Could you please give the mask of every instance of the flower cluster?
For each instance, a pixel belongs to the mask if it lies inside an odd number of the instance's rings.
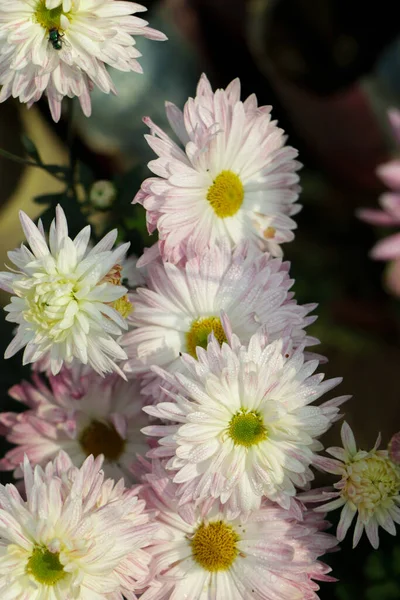
[[[114,245],[118,232],[112,231],[92,247],[88,225],[72,240],[61,205],[48,233],[22,213],[21,222],[28,244],[8,253],[14,268],[0,274],[0,286],[12,295],[6,318],[17,325],[14,338],[6,351],[6,359],[24,348],[23,363],[33,365],[31,381],[23,381],[9,390],[20,410],[0,413],[0,431],[13,446],[0,461],[0,470],[13,471],[18,486],[0,487],[0,593],[13,600],[123,600],[203,600],[317,600],[318,581],[335,581],[319,558],[338,545],[358,512],[354,544],[365,530],[374,548],[378,546],[378,525],[393,534],[400,519],[399,439],[393,438],[389,451],[358,451],[349,426],[342,425],[343,448],[327,449],[336,460],[321,456],[323,435],[340,417],[340,408],[348,396],[321,399],[341,382],[341,378],[325,379],[319,368],[324,358],[308,349],[319,342],[307,331],[315,306],[296,303],[289,263],[282,260],[281,244],[292,240],[299,193],[296,154],[264,105],[259,107],[255,95],[241,102],[239,80],[214,93],[203,74],[194,99],[188,99],[183,111],[167,103],[167,117],[182,147],[148,119],[148,143],[159,157],[148,165],[156,176],[145,181],[133,201],[145,205],[149,232],[158,229],[159,241],[139,258],[126,256],[129,244]],[[131,32],[162,39],[142,21],[130,16],[140,5],[110,0],[22,0],[0,10],[7,77],[0,99],[12,92],[31,103],[31,81],[46,70],[43,84],[56,117],[61,96],[76,93],[85,106],[89,81],[109,89],[103,61],[125,70],[136,68]],[[331,490],[311,490],[315,467],[341,477]],[[116,190],[104,180],[91,189],[91,205],[111,202]],[[337,537],[326,533],[325,512],[343,506]],[[18,34],[7,29],[23,15],[28,21]],[[24,43],[23,59],[15,48]],[[77,64],[80,76],[70,82]]]

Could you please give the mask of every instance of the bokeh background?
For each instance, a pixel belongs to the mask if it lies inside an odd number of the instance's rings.
[[[381,0],[373,8],[360,0],[168,0],[144,3],[149,8],[148,21],[169,36],[169,43],[159,44],[138,38],[144,75],[127,74],[115,71],[112,75],[120,94],[112,97],[93,92],[93,116],[88,120],[75,110],[75,151],[86,185],[98,179],[114,179],[119,191],[113,210],[102,214],[94,224],[97,229],[118,225],[137,252],[154,241],[146,236],[142,213],[129,204],[148,172],[145,164],[153,156],[142,135],[147,131],[140,118],[146,114],[165,128],[164,101],[168,99],[182,106],[188,96],[194,95],[196,82],[204,70],[215,87],[225,87],[235,76],[242,80],[243,97],[255,92],[261,104],[273,104],[273,114],[300,153],[303,209],[298,218],[298,231],[294,242],[284,248],[296,281],[294,289],[299,302],[318,302],[318,320],[310,332],[322,340],[321,350],[330,360],[324,368],[328,376],[344,376],[339,392],[354,395],[344,410],[362,448],[370,448],[381,430],[384,446],[400,427],[399,371],[400,363],[400,300],[391,295],[385,285],[385,266],[372,261],[367,254],[382,232],[357,220],[354,212],[361,207],[375,207],[383,188],[375,173],[377,166],[399,152],[387,121],[387,108],[400,106],[400,24],[395,1]],[[357,550],[352,552],[350,539],[342,543],[340,552],[327,557],[341,583],[321,586],[321,600],[400,600],[400,544],[383,532],[381,549],[374,554],[364,539]],[[5,263],[7,251],[22,240],[17,211],[21,208],[36,218],[60,192],[60,184],[43,170],[23,167],[0,157],[0,260]],[[45,163],[67,164],[66,121],[52,124],[45,100],[29,110],[17,102],[8,101],[0,106],[0,147],[24,157],[23,132],[35,142]],[[7,389],[26,375],[18,356],[0,367],[1,410],[17,408],[7,395]],[[7,347],[12,328],[0,321],[0,345]],[[325,438],[326,445],[339,445],[339,426],[334,427]],[[35,196],[42,196],[42,203],[33,202]],[[127,233],[134,225],[136,234]]]

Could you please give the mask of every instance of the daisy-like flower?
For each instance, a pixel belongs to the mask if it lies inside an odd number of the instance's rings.
[[[68,236],[68,225],[63,210],[59,205],[56,210],[56,218],[51,224],[48,245],[41,222],[38,228],[22,210],[19,217],[30,248],[23,246],[8,253],[9,260],[15,264],[16,272],[0,272],[0,287],[12,294],[11,303],[4,308],[8,313],[7,320],[18,324],[17,333],[5,352],[5,359],[12,356],[24,346],[23,364],[32,363],[47,355],[52,373],[57,374],[64,363],[70,364],[75,357],[84,364],[88,364],[101,374],[114,371],[122,373],[115,361],[127,359],[126,353],[115,340],[127,326],[125,319],[131,308],[126,295],[127,289],[121,285],[121,269],[120,264],[130,244],[124,244],[112,251],[112,247],[117,237],[116,229],[109,233],[89,252],[90,226],[85,227],[73,240]]]
[[[269,106],[258,107],[255,95],[250,96],[245,102],[240,101],[240,81],[235,79],[226,89],[213,92],[207,78],[203,74],[198,85],[196,98],[187,100],[183,113],[173,104],[167,103],[166,110],[169,121],[184,150],[148,118],[144,120],[151,130],[151,135],[146,136],[147,141],[159,158],[149,163],[149,167],[157,177],[147,179],[133,201],[143,204],[147,212],[148,227],[150,232],[158,227],[160,250],[164,259],[176,263],[185,257],[189,241],[194,247],[200,256],[208,245],[213,246],[217,241],[226,240],[233,246],[246,239],[253,245],[276,254],[281,254],[280,243],[293,240],[295,223],[291,217],[299,211],[299,205],[295,204],[298,196],[297,151],[285,145],[285,134],[271,119]]]
[[[336,459],[327,458],[319,456],[316,461],[316,465],[327,472],[342,476],[340,481],[334,485],[335,492],[317,491],[304,494],[302,498],[309,501],[321,501],[329,499],[329,502],[318,507],[314,510],[326,512],[342,507],[341,515],[337,531],[337,537],[340,542],[344,539],[356,515],[357,517],[353,538],[353,548],[357,545],[362,535],[364,528],[371,545],[377,549],[379,545],[379,539],[378,530],[380,526],[392,535],[396,534],[395,523],[400,523],[400,465],[392,461],[387,450],[378,450],[380,442],[380,435],[372,451],[358,450],[352,430],[347,423],[343,423],[341,433],[343,448],[333,447],[326,450]]]
[[[165,35],[147,26],[147,21],[132,15],[147,10],[143,6],[130,2],[115,0],[8,0],[0,4],[0,103],[12,95],[30,106],[46,92],[52,116],[55,121],[59,121],[63,96],[77,96],[85,116],[91,116],[90,90],[95,86],[105,93],[116,92],[105,64],[120,70],[142,72],[138,59],[141,55],[135,46],[135,39],[131,36],[143,36],[155,40],[166,40]]]
[[[10,412],[0,413],[0,423],[7,440],[17,445],[0,460],[0,470],[14,470],[14,476],[18,478],[22,475],[20,465],[26,453],[31,463],[44,465],[50,460],[54,459],[60,450],[67,452],[75,466],[80,467],[89,454],[105,456],[103,468],[107,476],[117,480],[123,477],[129,481],[131,464],[135,461],[138,453],[144,454],[148,449],[145,436],[139,431],[149,421],[142,409],[143,403],[138,382],[134,381],[126,382],[114,373],[105,379],[92,371],[91,375],[85,377],[78,388],[62,374],[49,377],[50,388],[37,374],[33,374],[33,383],[26,382],[16,385],[9,391],[11,397],[28,406],[28,410],[18,413]]]
[[[246,246],[242,245],[232,253],[229,245],[225,244],[188,259],[184,268],[169,263],[153,262],[147,268],[147,288],[140,288],[129,297],[135,308],[128,320],[134,328],[121,338],[121,343],[126,349],[130,359],[124,367],[126,372],[147,373],[152,365],[161,366],[171,372],[182,369],[181,354],[185,352],[196,358],[197,347],[206,348],[209,335],[212,331],[220,344],[227,339],[221,319],[222,311],[229,318],[229,325],[244,345],[261,325],[266,327],[269,342],[284,336],[293,338],[298,346],[305,338],[305,327],[316,319],[306,315],[316,305],[298,306],[289,290],[293,283],[288,274],[289,263],[274,259],[263,253],[248,254]],[[155,394],[160,380],[153,375],[145,379],[150,382],[144,389],[144,393]],[[318,343],[316,339],[309,337],[307,343]]]
[[[156,510],[157,519],[162,525],[162,536],[153,542],[148,551],[152,553],[154,558],[155,577],[141,600],[167,600],[171,599],[202,600],[226,599],[233,600],[319,600],[315,592],[320,587],[312,580],[335,581],[328,574],[331,569],[316,559],[337,545],[334,536],[324,533],[327,525],[322,516],[308,511],[304,513],[302,522],[295,520],[289,512],[266,501],[245,522],[242,518],[228,519],[221,511],[219,503],[196,506],[192,504],[179,507],[176,498],[176,485],[170,481],[160,465],[155,461],[153,472],[145,477],[147,484],[142,491],[148,507]]]
[[[262,495],[284,507],[296,509],[296,487],[304,487],[314,477],[309,467],[315,456],[314,451],[323,448],[316,438],[323,434],[338,417],[338,406],[348,398],[342,396],[318,406],[308,406],[340,382],[340,378],[322,382],[323,374],[312,375],[319,364],[317,360],[305,361],[301,346],[293,352],[287,344],[284,349],[280,340],[267,345],[263,334],[259,331],[251,339],[248,347],[242,346],[236,336],[232,335],[231,346],[225,343],[221,346],[213,335],[206,350],[198,349],[198,361],[187,355],[183,355],[189,375],[177,373],[173,376],[165,372],[164,376],[179,392],[168,392],[173,401],[145,407],[145,411],[157,418],[172,421],[171,425],[152,425],[143,429],[146,434],[160,438],[159,445],[147,454],[151,457],[171,457],[165,465],[172,472],[173,481],[179,484],[180,503],[218,497],[231,515],[247,513],[260,507]]]
[[[0,557],[0,593],[2,598],[20,600],[63,600],[75,598],[81,600],[107,599],[111,600],[136,599],[135,592],[149,576],[149,565],[151,557],[144,549],[159,527],[151,522],[143,500],[139,500],[135,491],[125,489],[122,480],[116,484],[111,480],[105,480],[101,467],[101,456],[95,460],[91,455],[79,469],[73,466],[68,456],[62,451],[53,462],[49,462],[44,470],[38,466],[33,470],[27,458],[23,466],[26,494],[26,502],[14,486],[0,486],[0,543],[2,550]]]

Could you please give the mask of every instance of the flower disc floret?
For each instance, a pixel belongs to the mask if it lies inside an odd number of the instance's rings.
[[[220,344],[227,341],[226,335],[219,317],[207,317],[202,319],[198,319],[193,322],[189,330],[186,334],[186,350],[192,357],[197,358],[197,353],[196,348],[198,347],[207,348],[208,338],[212,332]]]
[[[60,561],[58,552],[51,552],[45,547],[38,546],[34,548],[32,553],[27,563],[27,573],[32,575],[38,583],[48,586],[53,586],[67,575]]]
[[[243,203],[244,195],[243,185],[239,177],[234,173],[228,170],[224,170],[220,174],[216,176],[212,184],[209,188],[207,194],[207,199],[217,216],[222,219],[234,216],[238,211]]]
[[[123,453],[125,448],[125,442],[118,433],[113,425],[94,420],[84,429],[79,438],[79,442],[86,456],[92,455],[96,457],[103,454],[106,459],[110,461],[117,461]]]
[[[52,373],[57,374],[64,363],[70,364],[75,358],[102,374],[113,371],[121,372],[116,361],[124,360],[127,356],[115,339],[128,325],[114,303],[126,295],[127,289],[120,285],[120,279],[115,279],[115,269],[120,274],[119,264],[130,244],[123,244],[119,248],[111,250],[118,232],[112,231],[89,252],[90,226],[85,227],[73,241],[68,235],[68,227],[63,210],[58,206],[56,210],[56,217],[51,226],[48,244],[42,226],[38,227],[21,211],[21,222],[31,250],[24,246],[8,253],[9,258],[16,266],[17,272],[0,272],[0,287],[13,294],[11,302],[5,309],[8,313],[7,320],[18,324],[16,336],[6,350],[5,357],[8,358],[25,346],[23,363],[33,363],[48,355]],[[113,275],[110,281],[107,276],[111,270]]]
[[[61,30],[60,18],[63,14],[63,8],[62,4],[53,8],[47,8],[46,4],[46,0],[39,0],[37,3],[33,18],[35,21],[45,29],[49,31],[53,29]],[[69,12],[64,15],[68,18]]]
[[[191,545],[193,558],[202,568],[210,572],[224,571],[230,568],[238,553],[237,544],[239,537],[230,525],[227,525],[223,520],[209,523],[201,523],[195,532],[193,538],[190,543]]]
[[[248,447],[259,444],[262,441],[266,439],[267,435],[266,429],[264,426],[262,417],[256,412],[247,412],[244,409],[233,416],[229,424],[228,433],[234,444]]]

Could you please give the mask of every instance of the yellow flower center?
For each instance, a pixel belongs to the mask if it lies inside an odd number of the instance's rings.
[[[400,468],[391,461],[389,457],[376,454],[350,463],[346,466],[347,472],[345,478],[345,485],[342,492],[343,496],[354,504],[360,512],[370,516],[385,502],[398,495],[400,490]]]
[[[232,417],[228,429],[228,434],[236,445],[248,447],[255,445],[266,439],[267,435],[267,431],[263,423],[261,416],[256,412],[253,411],[247,412],[244,408]]]
[[[229,569],[238,554],[237,544],[239,537],[231,526],[227,525],[222,521],[218,521],[207,524],[202,523],[198,528],[191,541],[192,553],[193,559],[204,569],[210,572],[215,572]]]
[[[212,331],[220,345],[227,340],[225,333],[220,320],[218,317],[209,317],[207,318],[199,319],[193,322],[190,329],[186,334],[186,345],[187,351],[192,357],[197,358],[196,347],[200,346],[205,349],[207,348],[208,336]]]
[[[215,178],[207,193],[207,198],[215,213],[221,219],[235,215],[242,205],[244,197],[244,189],[240,178],[234,173],[228,170],[224,170]]]
[[[105,458],[111,461],[117,461],[125,449],[125,442],[118,433],[111,423],[105,423],[94,420],[84,430],[80,435],[79,442],[84,452],[88,457],[91,453],[96,458],[99,454],[103,454]]]
[[[46,8],[46,0],[40,0],[37,4],[35,13],[34,14],[35,19],[41,26],[49,31],[53,29],[61,30],[60,18],[63,13],[62,3],[55,8],[51,9]]]
[[[113,302],[109,304],[125,318],[129,316],[133,309],[133,305],[129,300],[127,295],[124,296]],[[122,266],[116,263],[109,272],[104,278],[101,283],[106,282],[116,285],[120,286],[122,281]]]
[[[59,560],[59,553],[53,553],[44,547],[36,546],[28,561],[26,571],[34,577],[38,583],[48,586],[52,586],[65,577],[67,574]]]

